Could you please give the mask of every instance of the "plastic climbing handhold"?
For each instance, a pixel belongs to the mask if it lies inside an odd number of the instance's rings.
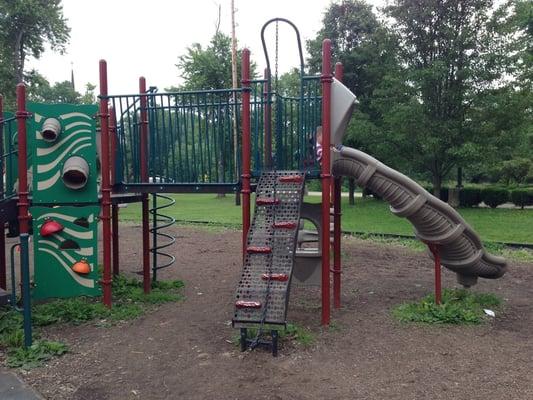
[[[267,246],[250,246],[246,249],[248,254],[267,254],[271,253],[272,250],[271,247]]]
[[[286,183],[300,183],[303,181],[303,177],[299,175],[285,175],[287,176],[283,176],[279,177],[279,182]]]
[[[74,272],[85,275],[90,273],[91,271],[90,265],[89,265],[87,261],[83,259],[83,260],[77,262],[71,267]]]
[[[236,308],[241,309],[247,308],[256,309],[261,308],[261,302],[257,301],[248,301],[240,300],[235,303]]]
[[[262,276],[262,280],[269,281],[277,281],[284,282],[288,281],[289,278],[287,274],[279,273],[273,273],[271,274],[263,274]]]
[[[292,221],[281,221],[279,222],[275,222],[272,226],[276,229],[295,229],[297,225],[297,223]]]
[[[40,229],[40,234],[42,237],[46,237],[62,231],[64,229],[63,225],[56,221],[52,219],[47,219],[43,224]]]
[[[280,200],[276,198],[257,198],[256,203],[257,206],[268,205],[278,205],[280,202]]]

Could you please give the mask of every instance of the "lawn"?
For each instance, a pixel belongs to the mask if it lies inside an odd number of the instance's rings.
[[[458,210],[465,219],[480,235],[483,241],[496,242],[533,243],[533,210],[472,208]],[[343,198],[343,213],[342,228],[346,231],[372,233],[384,233],[408,235],[413,235],[413,228],[409,222],[390,213],[387,203],[369,198],[365,199],[357,198],[355,206],[348,206],[348,198]],[[175,206],[164,211],[180,221],[202,221],[239,227],[241,223],[241,208],[235,206],[235,198],[232,194],[222,198],[218,198],[212,194],[181,194],[172,196],[177,200]],[[121,210],[121,220],[140,221],[140,204],[131,204],[126,208]],[[313,202],[320,202],[320,196],[307,196],[306,201]]]

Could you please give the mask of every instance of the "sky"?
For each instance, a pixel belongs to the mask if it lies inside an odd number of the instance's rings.
[[[215,32],[219,6],[221,6],[220,31],[231,35],[231,0],[93,0],[89,1],[63,0],[64,15],[71,30],[71,37],[65,55],[60,55],[49,50],[38,60],[30,60],[28,67],[36,69],[51,82],[70,80],[71,67],[74,71],[76,90],[83,93],[86,82],[98,85],[98,63],[100,59],[106,59],[108,67],[109,94],[129,94],[138,92],[138,78],[145,75],[148,86],[156,86],[161,89],[181,83],[180,72],[176,66],[179,56],[185,54],[187,47],[196,42],[205,47]],[[258,71],[262,71],[265,65],[260,35],[263,24],[271,18],[282,17],[291,20],[299,29],[305,53],[305,40],[315,37],[320,28],[323,15],[331,0],[235,0],[236,14],[236,34],[240,47],[249,47],[252,59],[259,66]],[[298,53],[294,33],[282,23],[279,30],[279,72],[283,73],[298,65]],[[270,55],[274,52],[275,27],[272,23],[265,33]],[[382,6],[383,0],[375,0],[368,3]]]

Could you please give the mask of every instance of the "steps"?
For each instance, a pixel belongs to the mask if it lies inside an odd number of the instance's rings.
[[[271,171],[262,173],[257,186],[255,212],[248,235],[247,247],[242,274],[236,291],[235,310],[232,323],[234,327],[243,329],[265,325],[271,330],[285,328],[291,277],[293,267],[300,212],[303,195],[304,173],[297,171]]]

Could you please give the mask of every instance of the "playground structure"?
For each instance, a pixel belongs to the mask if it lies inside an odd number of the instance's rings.
[[[2,207],[0,216],[20,237],[21,271],[26,344],[31,343],[30,292],[35,299],[103,294],[103,303],[112,307],[111,277],[119,273],[118,254],[118,203],[138,201],[142,203],[142,271],[144,292],[149,292],[159,270],[173,264],[176,258],[169,250],[175,239],[163,230],[175,222],[163,213],[174,201],[164,193],[241,193],[243,227],[242,238],[243,270],[236,292],[233,326],[241,329],[241,349],[266,344],[277,353],[277,331],[285,327],[293,272],[301,283],[319,283],[321,288],[322,324],[330,324],[331,297],[335,308],[341,307],[341,176],[353,176],[361,187],[367,187],[390,203],[392,212],[411,221],[418,237],[428,245],[435,260],[437,302],[440,294],[440,264],[457,273],[458,281],[466,287],[475,284],[478,277],[497,278],[505,273],[506,261],[486,253],[478,237],[453,208],[435,198],[408,178],[361,152],[342,146],[342,138],[355,104],[355,97],[342,83],[342,65],[332,68],[330,40],[324,40],[321,76],[305,76],[299,32],[289,20],[277,18],[267,22],[261,31],[267,64],[264,79],[254,79],[251,75],[249,50],[242,51],[242,88],[188,92],[160,93],[140,77],[138,94],[112,95],[108,93],[106,61],[100,61],[100,86],[99,107],[31,104],[26,107],[24,85],[17,86],[18,109],[15,115],[5,114],[0,125],[3,151],[2,165]],[[295,29],[300,58],[300,93],[298,97],[281,96],[274,88],[264,33],[269,24],[286,22]],[[321,179],[322,204],[317,208],[303,202],[304,184],[308,179]],[[301,218],[308,218],[317,226],[316,249],[310,252],[299,248],[298,243],[313,235],[300,229]],[[96,240],[98,213],[103,233],[103,272],[98,286]],[[28,239],[31,219],[34,238],[34,287],[30,286]],[[6,290],[5,236],[2,230],[0,245],[0,288]],[[319,163],[316,156],[316,127],[321,125],[323,156]],[[3,296],[15,305],[16,290],[12,273],[12,292]],[[256,338],[248,338],[248,328],[258,328]],[[265,341],[260,335],[265,331],[270,331],[272,341]],[[252,219],[252,192],[256,197]],[[98,190],[98,161],[100,173]]]

